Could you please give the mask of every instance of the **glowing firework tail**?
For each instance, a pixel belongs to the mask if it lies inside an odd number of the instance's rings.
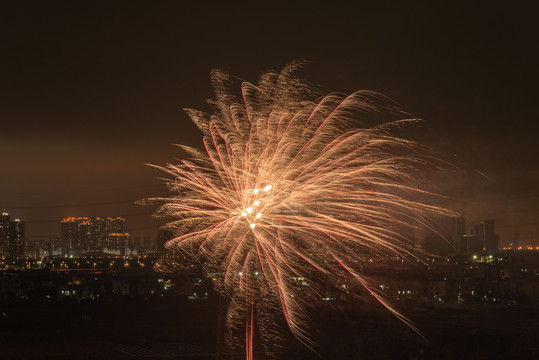
[[[419,223],[428,224],[430,215],[449,212],[420,201],[429,195],[418,179],[419,168],[430,161],[413,142],[391,136],[391,128],[412,120],[395,103],[382,95],[369,91],[359,91],[350,95],[334,94],[323,96],[293,76],[294,64],[277,74],[269,73],[262,75],[257,86],[244,82],[241,86],[241,96],[235,97],[229,88],[233,78],[219,71],[211,75],[217,98],[210,102],[214,111],[210,114],[194,110],[185,110],[203,134],[204,151],[181,145],[191,158],[163,168],[174,177],[168,184],[174,193],[161,208],[161,213],[175,218],[169,225],[178,235],[166,245],[170,248],[185,250],[203,257],[206,265],[222,274],[222,287],[231,297],[232,306],[248,305],[242,314],[253,314],[253,307],[273,296],[273,303],[280,307],[293,334],[301,340],[307,340],[305,298],[298,289],[297,277],[307,278],[314,272],[328,277],[345,276],[357,279],[391,311],[396,312],[370,285],[359,269],[365,265],[361,254],[409,254],[411,247],[405,232]],[[253,339],[251,322],[247,342]]]

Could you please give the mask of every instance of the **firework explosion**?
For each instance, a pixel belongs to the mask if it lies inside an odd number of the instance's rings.
[[[163,168],[175,178],[168,183],[174,195],[166,199],[160,213],[176,219],[168,225],[178,235],[167,244],[170,249],[187,251],[199,257],[206,268],[221,274],[218,285],[231,298],[227,318],[230,327],[245,316],[252,319],[256,307],[257,328],[266,335],[275,331],[271,312],[259,309],[280,308],[292,333],[302,341],[308,341],[306,302],[310,301],[298,282],[309,285],[316,294],[316,278],[348,277],[357,280],[378,300],[402,320],[413,326],[384,299],[360,270],[365,266],[364,254],[411,254],[412,247],[405,233],[419,223],[428,225],[430,215],[448,212],[421,201],[429,194],[418,180],[419,168],[430,161],[415,143],[389,135],[391,129],[411,120],[395,103],[382,95],[369,91],[359,91],[350,95],[332,94],[324,96],[294,75],[296,65],[290,65],[280,72],[262,74],[257,86],[244,82],[241,86],[241,97],[235,97],[230,89],[233,78],[217,70],[211,75],[217,98],[211,102],[213,114],[187,109],[187,113],[203,133],[204,151],[181,145],[191,158]],[[248,322],[246,334],[248,359],[253,354],[248,345],[253,338],[253,324]]]

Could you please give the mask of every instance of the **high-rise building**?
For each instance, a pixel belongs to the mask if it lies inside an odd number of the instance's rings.
[[[499,239],[498,235],[495,235],[495,220],[486,220],[481,223],[474,224],[472,228],[471,235],[466,237],[467,241],[467,248],[468,252],[479,253],[485,252],[492,253],[496,251],[498,247],[498,243]]]
[[[24,222],[18,219],[11,221],[8,213],[3,212],[0,217],[0,249],[2,256],[12,258],[23,257],[25,248],[24,227]]]
[[[87,217],[69,217],[61,220],[61,236],[62,248],[65,254],[71,254],[75,252],[88,251],[87,243],[90,219]]]
[[[25,239],[25,256],[36,257],[49,256],[62,255],[62,245],[59,237],[34,236]]]
[[[455,237],[456,235],[455,243],[457,248],[457,252],[462,254],[465,250],[465,238],[466,230],[465,226],[466,226],[465,218],[461,216],[460,216],[456,218],[455,223]]]
[[[485,228],[483,223],[478,223],[473,225],[472,230],[471,236],[469,239],[469,243],[468,248],[470,252],[475,252],[473,253],[481,252],[484,248],[484,232]]]
[[[4,212],[0,216],[0,255],[5,256],[6,256],[7,246],[7,244],[9,240],[9,233],[10,221],[9,214]]]
[[[124,255],[127,248],[129,235],[130,234],[122,232],[120,233],[109,233],[107,237],[104,249],[110,252],[115,252]]]
[[[445,216],[440,218],[435,226],[431,228],[430,227],[425,230],[425,242],[424,246],[426,251],[430,252],[437,255],[445,256],[451,253],[460,252],[464,246],[463,242],[465,230],[465,219],[462,217],[449,217]]]
[[[484,237],[485,241],[484,244],[484,250],[485,250],[490,253],[497,251],[498,247],[499,237],[495,233],[495,224],[494,220],[485,220],[484,223],[485,224],[484,229],[485,230]]]
[[[106,251],[123,253],[127,245],[127,239],[129,235],[125,231],[125,219],[120,217],[109,217],[105,218],[97,217],[93,218],[83,217],[68,217],[61,220],[61,240],[63,245],[64,253],[67,254],[81,253],[93,251]]]
[[[11,235],[10,240],[8,244],[8,249],[7,253],[9,257],[16,258],[24,256],[25,244],[24,240],[25,238],[25,229],[24,222],[18,219],[14,219],[11,223]]]

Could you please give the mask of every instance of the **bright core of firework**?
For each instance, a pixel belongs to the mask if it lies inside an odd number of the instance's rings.
[[[262,218],[262,212],[255,212],[261,204],[260,200],[263,197],[259,196],[256,198],[258,199],[253,201],[252,205],[246,208],[245,210],[241,211],[241,216],[246,217],[252,230],[256,227],[256,220]],[[257,188],[253,189],[253,195],[257,195],[262,192],[268,192],[272,189],[272,185],[266,185],[261,191]]]
[[[187,113],[203,133],[204,150],[182,146],[191,158],[164,168],[175,178],[168,183],[174,195],[167,199],[160,211],[176,219],[170,225],[178,234],[167,246],[201,254],[222,273],[224,290],[233,298],[249,292],[262,301],[264,296],[274,296],[292,331],[298,338],[305,338],[305,300],[295,280],[299,276],[307,278],[316,271],[330,278],[345,276],[356,279],[390,310],[395,311],[375,290],[360,270],[366,265],[361,256],[367,252],[379,254],[408,254],[411,248],[405,233],[418,223],[428,224],[430,215],[445,212],[422,201],[427,195],[418,179],[419,169],[428,162],[414,143],[390,135],[392,125],[402,125],[408,117],[392,101],[381,95],[370,91],[359,91],[350,95],[332,94],[322,96],[292,74],[292,66],[277,74],[269,73],[262,75],[258,84],[242,83],[240,97],[228,90],[231,76],[216,71],[212,78],[216,93],[211,114],[188,109]],[[256,273],[262,276],[237,276]]]

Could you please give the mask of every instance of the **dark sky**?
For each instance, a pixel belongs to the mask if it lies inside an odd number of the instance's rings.
[[[473,221],[494,218],[504,243],[518,235],[522,242],[539,238],[539,185],[537,86],[537,28],[534,10],[512,3],[479,2],[430,6],[332,2],[298,1],[293,4],[252,2],[242,6],[224,2],[142,1],[3,1],[0,5],[0,209],[26,221],[28,236],[59,234],[58,220],[65,216],[126,216],[131,235],[154,235],[159,222],[150,220],[151,208],[130,205],[127,201],[165,194],[159,172],[144,163],[165,164],[180,155],[171,143],[200,144],[200,135],[181,109],[185,107],[204,109],[206,99],[212,97],[208,72],[217,67],[254,82],[263,70],[278,69],[295,58],[312,61],[301,74],[324,89],[347,92],[362,89],[377,90],[395,99],[407,110],[426,120],[411,135],[435,149],[438,153],[461,169],[460,175],[441,179],[439,185],[454,201],[454,207]]]

